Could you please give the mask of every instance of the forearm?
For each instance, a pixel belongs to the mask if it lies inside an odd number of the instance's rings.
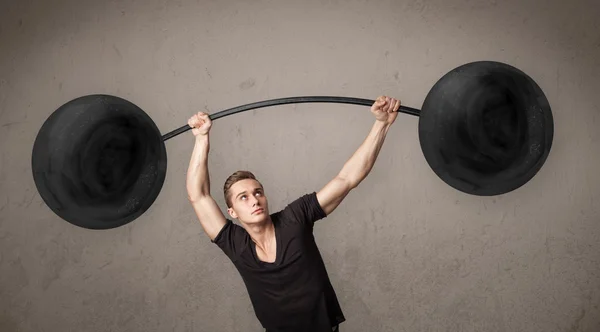
[[[381,149],[390,126],[380,121],[376,121],[365,140],[343,167],[338,176],[349,181],[353,188],[357,186],[370,172],[376,160]]]
[[[186,184],[187,188],[188,197],[191,201],[200,197],[210,195],[210,182],[208,168],[208,155],[210,146],[209,141],[209,135],[199,136],[196,138],[194,147],[188,168]]]

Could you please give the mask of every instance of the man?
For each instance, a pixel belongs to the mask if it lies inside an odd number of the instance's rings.
[[[225,217],[210,194],[210,183],[207,164],[209,148],[209,133],[212,123],[207,113],[199,112],[187,121],[196,139],[189,166],[186,185],[189,199],[205,232],[213,243],[217,244],[230,259],[242,277],[257,317],[267,332],[310,332],[322,332],[339,331],[338,327],[345,319],[313,236],[313,223],[331,214],[352,189],[356,188],[372,169],[390,127],[395,121],[400,104],[398,100],[381,95],[373,104],[370,109],[376,120],[366,139],[346,163],[338,174],[318,192],[303,195],[278,212],[270,214],[266,195],[262,184],[248,171],[237,171],[225,181],[224,191],[229,217],[239,219],[241,227]]]

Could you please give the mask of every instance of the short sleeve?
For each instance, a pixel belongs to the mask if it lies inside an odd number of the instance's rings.
[[[286,206],[282,211],[281,215],[288,221],[294,222],[310,226],[315,222],[326,217],[327,216],[320,205],[317,199],[316,192],[311,192],[313,193],[306,194],[300,197]]]
[[[243,249],[247,247],[249,239],[249,236],[246,230],[242,227],[238,225],[233,223],[231,219],[226,219],[227,221],[221,230],[217,235],[211,242],[219,246],[228,257],[233,261],[237,259],[243,250]]]

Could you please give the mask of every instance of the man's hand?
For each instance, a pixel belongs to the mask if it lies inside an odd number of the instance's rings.
[[[192,133],[198,138],[200,134],[204,136],[208,134],[212,125],[212,122],[207,113],[203,112],[199,112],[188,119],[188,124],[192,129]]]
[[[389,125],[393,124],[398,114],[398,110],[401,104],[399,100],[386,96],[379,96],[371,107],[371,111],[374,115],[377,120]]]

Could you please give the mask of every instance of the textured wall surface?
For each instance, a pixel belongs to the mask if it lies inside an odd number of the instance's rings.
[[[0,332],[85,331],[261,331],[240,276],[226,257],[205,235],[186,196],[185,178],[193,143],[191,131],[167,141],[168,174],[160,196],[144,215],[128,225],[107,231],[91,231],[75,227],[54,215],[38,195],[31,173],[31,151],[38,129],[57,106],[89,92],[121,95],[146,110],[164,134],[185,124],[195,111],[213,112],[271,98],[307,95],[332,95],[374,99],[383,93],[401,99],[404,105],[419,108],[432,85],[449,70],[473,60],[497,60],[516,66],[534,78],[546,94],[554,111],[555,133],[552,151],[544,167],[528,184],[510,193],[494,197],[475,197],[458,192],[440,181],[428,166],[419,147],[417,117],[401,114],[392,128],[372,172],[330,216],[317,224],[315,235],[347,319],[341,331],[420,331],[553,332],[600,331],[600,93],[600,12],[597,1],[472,1],[468,0],[396,1],[263,1],[165,1],[47,1],[2,1],[0,20]],[[367,107],[337,104],[297,104],[254,110],[217,120],[213,124],[209,167],[213,194],[225,213],[222,186],[227,176],[239,169],[252,170],[264,184],[272,213],[303,194],[321,189],[339,170],[368,134],[374,120]]]

